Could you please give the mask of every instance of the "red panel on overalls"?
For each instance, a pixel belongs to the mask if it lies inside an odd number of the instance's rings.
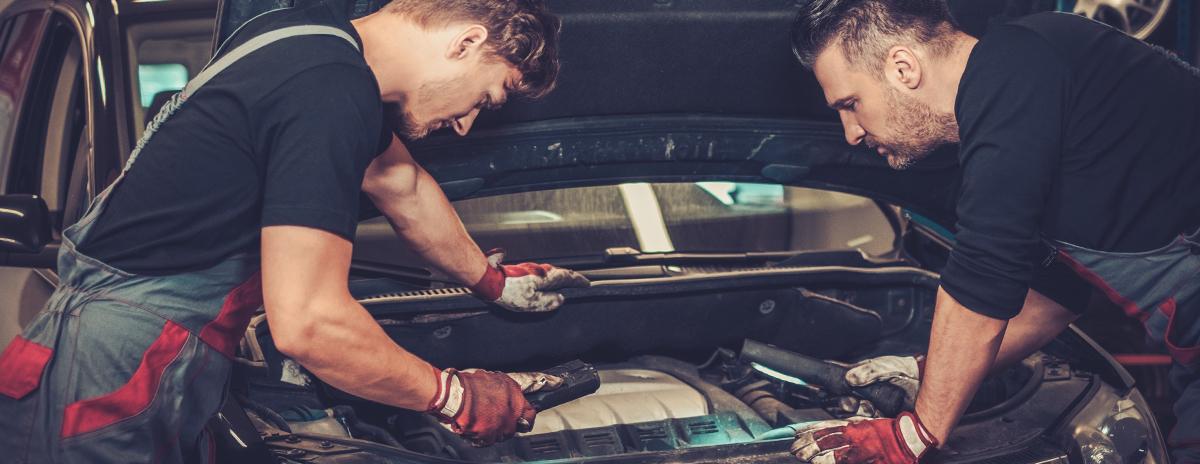
[[[1170,375],[1173,390],[1178,396],[1175,407],[1178,424],[1168,437],[1168,442],[1177,449],[1173,453],[1175,462],[1200,462],[1200,242],[1200,231],[1189,236],[1179,236],[1170,244],[1157,250],[1141,253],[1111,253],[1092,250],[1060,242],[1052,242],[1058,249],[1056,257],[1084,279],[1096,286],[1128,315],[1142,321],[1146,330],[1148,344],[1169,354],[1175,360]]]

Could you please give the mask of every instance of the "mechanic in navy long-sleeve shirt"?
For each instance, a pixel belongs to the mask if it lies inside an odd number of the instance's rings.
[[[817,424],[798,431],[792,450],[802,461],[825,464],[872,461],[878,464],[914,463],[945,441],[984,377],[1033,353],[1073,322],[1088,304],[1092,284],[1145,324],[1152,341],[1176,358],[1171,381],[1183,390],[1175,408],[1180,424],[1170,438],[1178,462],[1200,463],[1200,336],[1200,72],[1102,23],[1071,14],[1041,13],[998,27],[979,40],[962,33],[941,0],[816,0],[803,7],[793,29],[793,42],[798,58],[815,73],[832,108],[839,111],[849,144],[867,143],[899,170],[913,165],[940,145],[958,143],[962,177],[955,248],[942,274],[927,362],[917,357],[887,357],[864,361],[846,376],[853,385],[887,380],[909,391],[912,410],[895,419]]]

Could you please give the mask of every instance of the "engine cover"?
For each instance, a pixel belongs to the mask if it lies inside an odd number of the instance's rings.
[[[600,369],[598,373],[602,384],[595,393],[541,412],[537,416],[533,430],[525,435],[533,435],[568,430],[576,430],[627,424],[702,416],[710,413],[707,399],[696,389],[667,373],[644,369]]]

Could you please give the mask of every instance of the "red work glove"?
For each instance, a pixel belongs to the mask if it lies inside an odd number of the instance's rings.
[[[937,448],[938,442],[921,423],[914,413],[904,412],[894,419],[879,419],[853,418],[849,421],[833,420],[821,422],[796,430],[796,439],[790,450],[799,460],[813,464],[917,464],[924,455]]]
[[[851,386],[861,387],[873,384],[880,381],[886,381],[902,388],[906,392],[904,410],[912,411],[915,405],[915,401],[919,388],[919,384],[925,365],[925,353],[920,353],[913,356],[884,356],[870,359],[854,364],[844,377]]]
[[[488,446],[511,437],[517,432],[527,432],[532,430],[536,412],[522,394],[544,389],[549,390],[561,386],[562,378],[540,373],[518,373],[510,374],[472,369],[461,371],[450,368],[443,371],[434,370],[438,380],[438,389],[425,412],[434,415],[452,431],[462,436],[465,441],[474,446]]]
[[[516,312],[539,312],[554,310],[564,302],[563,295],[549,291],[567,287],[587,287],[591,284],[586,278],[573,271],[559,268],[546,264],[523,263],[514,265],[500,265],[506,253],[498,248],[485,253],[489,266],[481,280],[469,288],[480,298]]]

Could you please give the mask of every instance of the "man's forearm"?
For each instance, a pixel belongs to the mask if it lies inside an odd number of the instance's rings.
[[[349,293],[346,282],[352,251],[352,244],[341,236],[322,230],[293,226],[264,227],[262,234],[262,272],[264,305],[275,345],[284,354],[296,360],[327,383],[354,395],[387,404],[415,410],[425,410],[437,387],[433,367],[394,343],[371,316]]]
[[[329,385],[356,396],[381,403],[418,411],[424,411],[436,392],[437,385],[432,366],[396,345],[383,331],[362,306],[351,299],[340,304],[315,301],[311,306],[328,305],[318,311],[310,311],[307,318],[297,316],[272,318],[272,311],[268,310],[268,317],[274,331],[279,331],[279,326],[288,325],[288,329],[305,334],[301,339],[279,348]]]
[[[477,244],[470,238],[456,212],[435,180],[414,161],[399,140],[394,140],[388,151],[375,160],[367,170],[363,190],[389,221],[397,235],[414,254],[462,284],[473,285],[482,277],[487,267],[487,261]]]
[[[1047,297],[1033,290],[1029,290],[1023,307],[1020,313],[1008,322],[1001,345],[989,374],[994,374],[1024,359],[1050,342],[1072,322],[1077,319],[1079,315],[1058,304]]]
[[[959,303],[943,290],[939,289],[931,335],[928,356],[915,408],[922,422],[942,444],[964,412],[979,385],[989,372],[1001,344],[1008,321],[995,319],[977,314]]]
[[[395,203],[381,208],[389,220],[398,236],[414,254],[461,283],[469,285],[479,281],[487,267],[486,257],[466,231],[457,214],[434,179],[421,169],[417,176],[416,201]],[[406,202],[410,206],[406,208],[397,207]]]

